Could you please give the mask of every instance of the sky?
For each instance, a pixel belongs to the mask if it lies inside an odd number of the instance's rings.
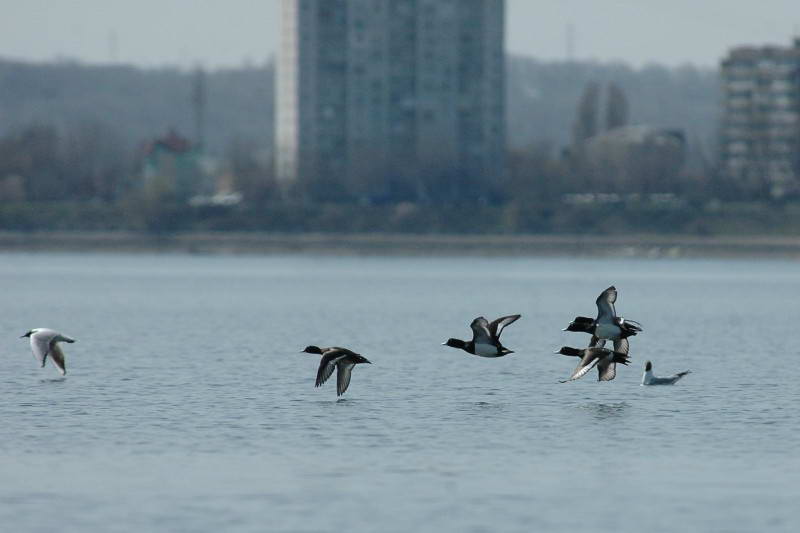
[[[36,61],[73,59],[89,63],[129,63],[149,67],[172,65],[191,67],[200,64],[212,68],[264,62],[275,53],[279,31],[279,0],[0,0],[0,57]],[[551,61],[567,58],[571,33],[572,57],[579,60],[622,61],[638,66],[650,63],[715,67],[728,48],[741,44],[787,44],[800,30],[800,0],[507,0],[507,51]]]

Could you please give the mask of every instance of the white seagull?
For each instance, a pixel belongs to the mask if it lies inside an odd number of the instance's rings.
[[[49,356],[63,377],[66,373],[65,360],[64,354],[58,344],[60,342],[74,343],[75,340],[50,329],[44,328],[34,328],[19,338],[29,337],[32,351],[34,356],[43,368],[48,357]]]
[[[653,375],[652,368],[652,362],[646,361],[645,370],[642,380],[641,385],[672,385],[674,384],[683,377],[692,372],[689,370],[681,372],[668,377],[658,377]]]

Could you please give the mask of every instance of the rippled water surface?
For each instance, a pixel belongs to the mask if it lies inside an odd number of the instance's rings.
[[[786,261],[612,260],[434,258],[244,257],[0,254],[0,529],[4,531],[287,531],[318,532],[647,531],[798,531],[800,495],[798,349],[800,264]],[[631,341],[632,366],[622,367],[613,383],[597,383],[594,371],[578,382],[563,384],[577,360],[551,353],[562,345],[586,345],[588,335],[560,331],[575,314],[593,315],[595,295],[613,282],[619,289],[618,312],[643,323],[645,332]],[[519,313],[524,317],[504,331],[503,342],[518,353],[499,359],[481,359],[440,345],[448,337],[468,337],[472,317]],[[344,400],[336,401],[335,378],[319,390],[313,387],[319,356],[297,353],[307,344],[350,346],[375,364],[357,366]],[[79,340],[65,347],[69,375],[61,380],[53,367],[38,368],[21,333],[38,326],[53,327]],[[639,387],[644,360],[652,359],[657,375],[690,369],[694,372],[674,387]]]

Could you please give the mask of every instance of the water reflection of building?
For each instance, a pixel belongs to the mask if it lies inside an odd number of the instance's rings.
[[[276,169],[279,179],[292,180],[302,177],[331,180],[340,184],[370,176],[383,176],[398,169],[450,169],[480,177],[495,176],[504,166],[505,138],[504,107],[504,0],[283,0],[282,42],[279,54],[276,90]]]
[[[728,176],[747,186],[762,188],[778,197],[797,190],[800,176],[800,39],[795,39],[793,47],[766,46],[760,47],[740,47],[733,49],[721,64],[724,99],[723,119],[721,135],[721,156],[723,169]]]

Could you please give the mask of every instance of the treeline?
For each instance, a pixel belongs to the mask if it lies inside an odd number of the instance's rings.
[[[62,132],[80,127],[85,123],[102,125],[115,133],[118,140],[126,150],[133,150],[140,144],[172,128],[195,140],[196,128],[193,98],[197,73],[175,68],[146,69],[129,66],[101,66],[67,62],[51,63],[25,63],[0,60],[0,135],[6,135],[32,125],[48,125]],[[263,65],[210,71],[205,73],[205,134],[209,152],[221,155],[234,139],[256,140],[261,147],[271,147],[273,132],[273,66],[268,63]]]
[[[74,128],[85,122],[104,125],[115,130],[119,140],[127,146],[133,146],[173,128],[193,138],[195,134],[193,94],[196,73],[172,68],[146,69],[124,66],[93,66],[67,62],[34,64],[0,60],[0,136],[34,124],[52,125],[59,129]],[[690,143],[708,149],[712,148],[719,114],[718,74],[715,70],[686,67],[672,69],[655,65],[637,69],[621,64],[582,62],[544,62],[530,58],[510,56],[507,62],[507,104],[509,143],[514,149],[547,142],[555,149],[570,143],[575,107],[587,83],[594,82],[604,85],[614,82],[629,96],[631,123],[684,130]],[[256,66],[210,71],[205,74],[206,98],[206,141],[210,152],[222,156],[234,138],[268,148],[272,146],[274,94],[273,87],[274,70],[271,62]]]
[[[791,205],[757,204],[761,198],[724,181],[714,172],[713,136],[717,121],[717,78],[713,71],[583,63],[545,63],[513,56],[508,62],[508,110],[509,148],[506,167],[490,177],[469,179],[454,170],[424,164],[425,171],[408,175],[401,169],[377,183],[373,175],[343,184],[314,176],[287,188],[276,184],[269,148],[272,144],[273,70],[271,64],[205,73],[205,150],[223,162],[217,174],[227,176],[226,189],[243,193],[240,204],[191,203],[164,179],[149,179],[143,174],[144,145],[171,128],[196,141],[193,105],[197,74],[177,70],[90,66],[67,63],[34,65],[0,61],[0,230],[126,230],[160,232],[194,230],[451,232],[458,233],[562,233],[667,232],[718,233],[739,223],[745,213],[751,229],[800,227],[800,219]],[[636,179],[612,180],[618,173],[591,154],[607,150],[590,142],[594,134],[626,125],[640,123],[683,131],[690,153],[664,159],[642,157],[631,167]]]
[[[652,65],[637,69],[621,63],[563,62],[543,62],[532,58],[510,57],[507,63],[507,78],[508,124],[510,140],[513,147],[524,147],[532,144],[547,143],[559,148],[572,142],[572,128],[576,105],[587,85],[595,83],[601,86],[615,85],[626,93],[629,104],[629,123],[683,130],[691,148],[705,151],[708,157],[712,157],[721,108],[719,77],[716,70],[687,66],[674,68]]]

